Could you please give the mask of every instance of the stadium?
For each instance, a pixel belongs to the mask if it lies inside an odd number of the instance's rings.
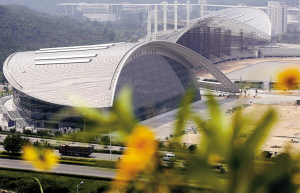
[[[121,89],[127,84],[133,88],[133,96],[134,114],[138,120],[145,120],[178,108],[180,99],[188,88],[193,88],[196,92],[195,101],[201,100],[199,88],[208,88],[229,93],[240,93],[236,86],[213,64],[235,59],[250,58],[257,58],[257,50],[253,49],[256,46],[269,44],[270,40],[269,33],[270,29],[265,27],[255,27],[250,23],[265,22],[269,26],[270,22],[263,12],[250,8],[232,8],[228,10],[232,18],[227,18],[224,10],[222,14],[201,18],[184,28],[170,33],[157,36],[157,40],[131,43],[117,43],[71,47],[45,48],[33,51],[15,53],[8,57],[3,66],[4,75],[13,88],[13,96],[4,98],[1,101],[5,119],[9,122],[14,122],[19,129],[32,128],[46,128],[54,124],[56,128],[79,128],[82,124],[82,117],[69,117],[60,122],[53,122],[52,117],[60,110],[67,107],[77,106],[69,97],[75,96],[84,100],[88,107],[109,110]],[[196,70],[201,68],[206,70],[214,77],[216,81],[203,81],[196,76]],[[248,25],[246,21],[238,21],[238,16],[240,12],[252,15]],[[244,9],[250,9],[249,13]]]

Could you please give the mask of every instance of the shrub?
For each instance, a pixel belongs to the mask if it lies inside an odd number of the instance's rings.
[[[106,146],[110,144],[110,139],[108,135],[103,136],[100,140],[100,143]]]
[[[277,155],[276,159],[281,160],[287,160],[291,159],[291,157],[289,153],[282,153],[278,155]]]
[[[7,135],[4,140],[4,149],[9,152],[16,153],[21,151],[22,146],[26,144],[26,143],[30,143],[30,140],[27,138],[28,139],[24,138],[23,138],[19,135],[21,134],[14,134],[10,135]]]
[[[165,146],[163,141],[157,141],[159,149],[160,148],[164,148]]]
[[[173,151],[175,150],[180,151],[184,150],[181,144],[177,142],[170,142],[168,146],[169,149]]]
[[[101,193],[105,192],[109,190],[109,188],[107,184],[99,184],[101,185],[97,187],[96,193]]]
[[[49,136],[49,134],[47,130],[38,130],[37,133],[37,135],[42,136]]]
[[[32,133],[31,130],[26,129],[25,131],[24,129],[24,134],[29,135],[33,134]]]
[[[188,147],[188,151],[193,152],[195,152],[197,149],[197,145],[193,144]]]
[[[168,162],[167,160],[167,163],[165,164],[167,164],[169,168],[173,168],[176,164],[176,158],[170,158]]]
[[[16,129],[10,129],[10,131],[8,132],[12,133],[16,133]]]
[[[272,155],[273,154],[269,151],[264,151],[261,153],[261,157],[264,158],[270,158]]]
[[[22,179],[18,181],[17,193],[29,193],[27,192],[33,193],[41,193],[39,185],[37,181],[26,181]],[[44,193],[61,192],[67,193],[69,192],[68,188],[64,187],[61,187],[56,181],[48,179],[41,179],[40,182],[43,188]]]

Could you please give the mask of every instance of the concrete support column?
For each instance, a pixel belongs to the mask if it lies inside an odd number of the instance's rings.
[[[178,18],[176,17],[178,17],[177,12],[178,11],[177,0],[174,0],[174,30],[177,30],[177,22]]]
[[[157,31],[158,23],[158,8],[157,4],[155,4],[154,11],[154,29],[153,40],[156,40]]]
[[[68,7],[64,6],[65,8],[65,12],[67,16],[68,12],[67,14],[67,8]]]
[[[147,37],[146,41],[150,41],[151,39],[151,11],[148,11],[147,26]]]
[[[201,8],[201,17],[204,17],[204,5],[202,3]]]
[[[167,29],[167,3],[168,2],[164,1],[164,7],[163,8],[164,12],[164,16],[163,20],[164,24],[164,31],[168,30]]]
[[[187,3],[187,27],[190,23],[190,0],[188,0]]]

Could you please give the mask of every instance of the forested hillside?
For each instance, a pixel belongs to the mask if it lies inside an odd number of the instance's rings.
[[[1,75],[0,79],[2,80],[2,66],[6,58],[11,54],[19,51],[36,50],[41,48],[67,46],[86,45],[105,43],[116,41],[122,41],[122,34],[116,35],[114,31],[119,31],[117,26],[115,26],[111,23],[88,22],[82,23],[66,17],[59,17],[47,15],[46,14],[34,11],[26,7],[17,5],[1,6],[0,4],[0,61],[1,67],[0,71]]]

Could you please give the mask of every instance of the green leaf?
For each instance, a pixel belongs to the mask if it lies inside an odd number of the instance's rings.
[[[217,128],[214,129],[216,129],[220,132],[222,132],[222,126],[223,121],[222,120],[222,116],[221,111],[219,107],[219,104],[213,95],[209,94],[208,95],[207,106],[209,110],[211,119],[211,123]]]
[[[43,189],[41,184],[39,180],[35,177],[33,177],[39,184],[41,192],[42,193],[43,193]]]
[[[251,137],[248,139],[245,145],[245,151],[251,153],[249,152],[253,152],[259,147],[260,147],[263,142],[267,136],[268,133],[275,122],[276,120],[277,115],[275,111],[271,109],[263,116],[255,129]]]
[[[133,108],[132,99],[132,91],[130,88],[126,87],[120,91],[119,95],[114,103],[112,110],[112,111],[117,118],[116,121],[117,121],[119,126],[123,128],[126,132],[130,133],[131,131],[137,123],[137,121],[134,117],[133,112],[132,106]]]
[[[181,102],[181,106],[178,111],[176,118],[175,127],[174,137],[177,137],[181,136],[182,133],[186,124],[186,122],[189,119],[192,112],[190,103],[191,104],[193,101],[193,99],[195,95],[194,91],[191,89],[189,89],[183,97],[182,101]]]

